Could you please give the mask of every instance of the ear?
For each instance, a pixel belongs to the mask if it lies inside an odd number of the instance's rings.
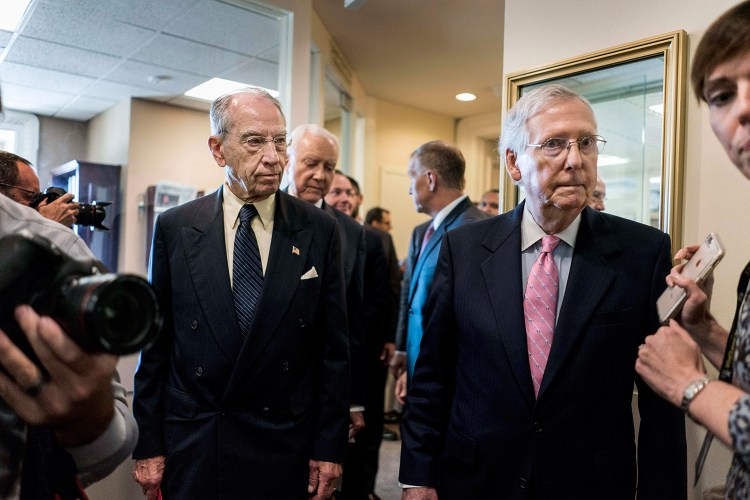
[[[505,158],[506,169],[508,173],[514,182],[519,182],[522,177],[520,169],[517,164],[517,154],[509,149],[506,149]]]
[[[427,176],[429,189],[430,191],[434,191],[436,187],[437,183],[437,176],[434,170],[427,169],[425,175]]]
[[[208,145],[212,155],[214,159],[218,166],[223,168],[226,165],[226,161],[224,157],[222,148],[223,142],[219,136],[211,135],[208,139]]]

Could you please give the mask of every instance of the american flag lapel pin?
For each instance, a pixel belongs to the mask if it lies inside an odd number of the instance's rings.
[[[300,256],[300,251],[296,246],[292,246],[292,254]]]

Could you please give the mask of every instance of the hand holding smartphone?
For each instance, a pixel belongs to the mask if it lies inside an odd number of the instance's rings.
[[[686,277],[691,279],[700,285],[721,260],[725,252],[724,248],[716,234],[710,233],[695,253],[683,267],[681,274]],[[686,291],[680,287],[674,286],[667,288],[657,300],[657,311],[661,324],[666,324],[679,313],[687,297]]]

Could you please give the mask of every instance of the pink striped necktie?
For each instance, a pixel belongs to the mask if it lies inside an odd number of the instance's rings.
[[[542,250],[537,260],[533,265],[529,274],[524,299],[524,309],[530,369],[534,387],[535,395],[538,396],[553,338],[558,296],[558,269],[553,257],[552,253],[560,241],[560,237],[545,235],[542,239]]]

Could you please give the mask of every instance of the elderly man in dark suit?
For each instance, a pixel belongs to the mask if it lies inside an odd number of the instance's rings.
[[[400,482],[420,488],[404,488],[403,498],[624,499],[668,499],[686,499],[686,447],[683,415],[651,391],[633,372],[639,344],[658,326],[655,304],[671,266],[669,236],[653,228],[586,207],[596,182],[599,147],[605,142],[598,134],[593,112],[587,101],[564,87],[550,84],[524,95],[506,116],[500,146],[510,178],[526,187],[526,201],[507,214],[451,231],[443,238],[420,357],[417,363],[404,422]],[[631,410],[634,382],[638,385],[641,422],[637,448]]]
[[[350,439],[365,426],[364,413],[366,401],[365,350],[365,337],[363,313],[363,291],[365,260],[365,240],[364,229],[348,215],[326,203],[324,198],[331,189],[339,154],[338,139],[326,129],[314,124],[304,124],[298,126],[292,131],[288,151],[287,175],[289,179],[288,193],[322,209],[339,223],[346,292],[346,306],[350,340],[351,380]]]
[[[209,146],[216,162],[227,173],[224,185],[215,193],[170,210],[159,217],[154,234],[151,279],[165,308],[165,330],[155,346],[143,352],[136,376],[134,407],[140,430],[134,474],[149,498],[156,498],[159,487],[165,499],[304,498],[330,498],[340,475],[347,441],[349,367],[343,272],[338,224],[323,212],[278,190],[286,155],[285,120],[278,101],[262,90],[247,89],[220,97],[212,104]]]
[[[397,351],[390,363],[395,376],[399,378],[396,390],[402,404],[406,391],[407,376],[411,379],[422,339],[424,311],[433,283],[433,277],[443,235],[448,231],[468,223],[489,217],[479,210],[463,192],[464,184],[465,161],[459,149],[442,141],[432,141],[422,145],[413,152],[409,160],[408,173],[411,182],[409,189],[417,211],[429,215],[433,219],[416,227],[412,235],[402,287],[399,317],[396,336]]]

